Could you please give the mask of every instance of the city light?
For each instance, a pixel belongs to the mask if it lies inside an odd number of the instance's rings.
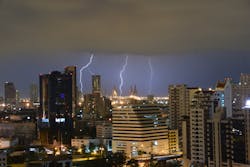
[[[246,100],[244,108],[250,108],[250,99],[249,99],[247,100]]]

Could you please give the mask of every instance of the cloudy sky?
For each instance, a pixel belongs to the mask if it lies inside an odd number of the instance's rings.
[[[250,19],[250,2],[246,0],[230,0],[222,1],[212,0],[208,1],[192,0],[184,1],[174,0],[94,0],[21,0],[0,0],[0,82],[9,81],[14,81],[16,86],[24,95],[28,94],[28,85],[32,82],[38,82],[38,73],[47,73],[53,70],[61,70],[67,65],[77,65],[78,69],[87,63],[91,52],[95,53],[94,61],[90,68],[94,73],[102,75],[103,87],[107,93],[114,85],[119,86],[119,73],[127,55],[129,56],[127,69],[124,74],[125,80],[124,92],[131,84],[136,84],[142,95],[149,93],[149,88],[155,95],[166,95],[168,85],[172,83],[186,83],[192,86],[213,86],[216,80],[229,76],[237,80],[240,72],[250,73]],[[84,73],[85,85],[85,92],[89,91],[90,73],[87,69]],[[148,62],[150,59],[153,71],[152,81],[149,81],[151,73]],[[0,88],[0,95],[4,91]]]

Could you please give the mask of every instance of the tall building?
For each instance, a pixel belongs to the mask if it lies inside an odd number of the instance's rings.
[[[95,94],[101,94],[101,76],[99,75],[92,75],[92,93]]]
[[[244,117],[239,117],[229,118],[226,116],[226,112],[225,108],[217,108],[216,112],[211,119],[207,120],[207,135],[206,140],[207,144],[207,150],[208,154],[207,155],[208,159],[207,164],[208,167],[219,167],[223,166],[225,167],[229,167],[237,165],[250,164],[249,147],[249,129],[250,131],[249,124],[249,109],[243,109]]]
[[[30,101],[31,103],[38,102],[38,88],[37,84],[32,83],[30,86],[30,93],[29,91],[30,95]]]
[[[84,109],[84,119],[92,119],[93,121],[105,119],[110,117],[111,113],[110,111],[111,107],[111,104],[110,99],[107,98],[103,96],[99,96],[101,95],[97,93],[98,94],[85,94],[84,97],[83,107]]]
[[[105,119],[110,117],[110,115],[111,103],[109,99],[104,96],[101,95],[101,76],[99,75],[93,75],[92,78],[92,94],[85,94],[84,97],[83,103],[83,107],[85,118],[86,119],[92,119],[93,121]]]
[[[181,129],[181,122],[182,116],[187,115],[187,104],[188,106],[187,99],[187,86],[183,84],[184,85],[170,85],[168,89],[169,97],[169,103],[170,121],[170,129]]]
[[[194,87],[187,87],[186,85],[182,84],[180,85],[170,85],[168,89],[169,97],[169,116],[170,124],[169,128],[172,130],[178,130],[177,135],[178,133],[178,141],[179,149],[184,152],[183,153],[183,157],[189,159],[191,155],[190,148],[190,105],[194,95],[199,89],[200,88]]]
[[[17,104],[16,103],[16,89],[14,85],[14,83],[10,82],[5,82],[4,85],[4,90],[5,102],[8,106],[8,104],[13,105]]]
[[[204,166],[206,163],[207,152],[206,147],[206,140],[205,142],[206,136],[206,120],[210,118],[213,114],[214,112],[214,108],[215,108],[217,104],[214,100],[214,91],[206,90],[201,90],[196,92],[192,101],[190,108],[190,136],[191,156],[191,164],[199,166]]]
[[[130,158],[136,158],[140,156],[140,154],[144,154],[151,155],[149,154],[160,155],[169,154],[168,134],[168,130],[166,124],[166,115],[160,104],[151,103],[144,100],[140,100],[132,98],[121,98],[113,101],[112,106],[113,106],[112,119],[112,137],[112,146],[113,152],[123,152]]]
[[[40,75],[40,114],[41,122],[40,129],[41,135],[40,137],[43,142],[51,144],[56,141],[65,144],[70,144],[71,142],[72,133],[73,125],[72,112],[74,100],[72,99],[73,89],[76,85],[73,85],[73,77],[72,73],[67,72],[63,73],[56,71],[49,73],[51,74]]]
[[[212,118],[211,117],[208,121],[207,119],[206,137],[207,157],[208,158],[207,162],[207,166],[211,167],[232,166],[232,137],[231,133],[232,131],[231,124],[231,120],[226,118],[226,112],[224,107],[218,107]]]
[[[77,96],[78,92],[76,84],[77,80],[76,82],[76,66],[67,66],[65,69],[65,73],[71,75],[72,77],[72,111],[73,117],[75,116],[77,103],[78,100],[77,99],[78,97]]]
[[[216,93],[215,94],[217,99],[219,103],[218,104],[219,107],[225,107],[226,109],[226,117],[232,117],[233,112],[232,111],[232,105],[233,99],[232,86],[231,79],[229,78],[225,78],[224,82],[218,81],[215,88]]]

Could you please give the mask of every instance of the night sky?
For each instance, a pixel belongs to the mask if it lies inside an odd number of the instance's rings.
[[[221,80],[225,77],[231,77],[237,82],[241,72],[250,74],[250,4],[248,0],[207,1],[193,0],[186,1],[156,0],[73,0],[43,0],[39,1],[29,0],[0,0],[0,85],[0,95],[3,95],[3,82],[12,81],[20,91],[22,97],[27,96],[29,84],[33,82],[38,83],[38,77],[40,73],[48,73],[53,70],[61,70],[68,65],[75,65],[79,68],[87,64],[91,53],[95,55],[92,63],[87,70],[83,72],[84,92],[90,92],[91,72],[102,76],[102,85],[104,94],[110,94],[112,87],[120,85],[119,73],[127,55],[128,57],[128,65],[124,74],[124,84],[123,91],[126,95],[130,86],[136,84],[140,95],[151,93],[161,96],[167,95],[167,89],[169,84],[185,83],[191,86],[214,87],[217,80]],[[153,71],[152,82],[150,82],[150,72],[149,59],[151,62]]]

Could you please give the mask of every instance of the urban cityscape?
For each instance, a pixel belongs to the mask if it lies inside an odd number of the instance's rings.
[[[135,1],[109,0],[102,1],[90,0],[56,1],[8,0],[0,0],[0,160],[0,166],[9,167],[203,167],[250,167],[250,24],[248,20],[250,16],[249,2],[245,0],[221,2],[211,1],[202,3],[196,0],[182,2],[159,0],[154,1],[142,0]]]

